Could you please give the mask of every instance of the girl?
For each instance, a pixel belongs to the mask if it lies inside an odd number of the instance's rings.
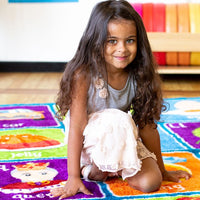
[[[163,180],[179,182],[181,178],[189,179],[191,175],[183,171],[176,171],[170,172],[165,170],[161,154],[159,134],[156,128],[156,123],[160,118],[160,114],[164,106],[161,92],[159,75],[155,72],[156,66],[144,26],[140,17],[130,4],[123,0],[109,0],[97,4],[93,10],[86,29],[82,37],[77,51],[73,59],[68,63],[62,78],[58,98],[56,103],[59,108],[58,115],[62,118],[66,116],[65,123],[68,134],[68,180],[66,184],[63,188],[55,189],[50,192],[55,196],[60,196],[60,199],[74,195],[79,192],[87,194],[91,194],[84,185],[81,179],[81,175],[85,178],[98,181],[104,181],[110,176],[120,176],[127,181],[130,186],[144,192],[150,192],[158,190]],[[129,114],[125,113],[131,109]]]

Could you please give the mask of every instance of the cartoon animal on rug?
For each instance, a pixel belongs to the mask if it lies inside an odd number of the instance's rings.
[[[10,109],[0,110],[0,120],[7,120],[24,119],[28,119],[41,120],[45,119],[45,117],[43,113],[43,111],[37,111],[29,109],[19,108],[17,109]]]
[[[29,162],[25,164],[13,165],[15,169],[11,171],[11,176],[17,179],[20,179],[21,182],[17,182],[9,184],[1,188],[1,191],[5,193],[18,193],[20,192],[25,193],[29,193],[44,190],[48,190],[62,182],[64,180],[53,180],[59,172],[56,169],[48,167],[49,166],[49,162],[45,163],[41,162],[42,163],[37,163]]]

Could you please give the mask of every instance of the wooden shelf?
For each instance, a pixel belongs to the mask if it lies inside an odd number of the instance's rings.
[[[151,46],[152,50],[155,52],[200,52],[200,33],[176,33],[156,32],[149,32],[147,33]],[[200,66],[160,66],[157,71],[161,74],[200,74]]]
[[[200,33],[168,33],[162,32],[164,33],[158,32],[147,32],[148,36],[151,46],[152,50],[156,52],[200,52]]]
[[[200,74],[200,66],[159,66],[158,71],[159,74]]]

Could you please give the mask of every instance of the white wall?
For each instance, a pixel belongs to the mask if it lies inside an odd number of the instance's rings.
[[[59,62],[65,62],[70,60],[73,56],[77,48],[79,41],[87,23],[90,14],[93,7],[99,0],[80,0],[76,3],[8,3],[8,0],[0,0],[0,61],[14,61]],[[162,0],[152,0],[136,1],[132,0],[131,3],[138,2],[165,2]],[[166,3],[183,2],[191,2],[187,0],[165,0]],[[198,2],[194,0],[192,2]]]

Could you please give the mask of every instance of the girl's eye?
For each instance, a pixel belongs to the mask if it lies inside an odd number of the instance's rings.
[[[117,42],[117,40],[108,40],[108,43],[111,44],[116,44]]]
[[[127,42],[129,44],[134,42],[134,39],[128,39]]]

